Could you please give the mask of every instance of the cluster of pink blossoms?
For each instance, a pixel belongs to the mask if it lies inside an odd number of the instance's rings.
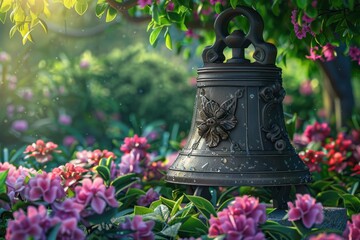
[[[327,61],[331,61],[335,59],[336,55],[335,48],[336,47],[329,43],[328,43],[324,46],[322,46],[321,51],[318,46],[313,46],[315,47],[310,48],[310,55],[305,56],[306,58],[314,61],[316,60]]]
[[[288,218],[290,221],[294,221],[301,220],[303,224],[306,228],[310,228],[315,224],[320,224],[322,223],[324,218],[323,211],[323,207],[321,203],[316,203],[316,200],[313,198],[308,194],[300,195],[302,194],[298,194],[296,195],[295,206],[292,202],[288,202],[289,211],[288,212]]]
[[[56,153],[62,152],[58,150],[55,149],[59,146],[58,145],[53,143],[54,142],[48,142],[46,143],[42,140],[37,140],[36,142],[31,145],[27,146],[24,152],[24,153],[28,155],[24,158],[35,157],[36,161],[40,163],[44,163],[50,161],[53,157],[52,158],[52,153],[58,152]]]
[[[217,213],[217,217],[211,216],[209,223],[210,223],[209,234],[210,237],[215,237],[221,235],[225,235],[225,239],[229,240],[236,239],[249,239],[260,240],[265,239],[265,235],[261,231],[258,225],[266,222],[266,206],[259,203],[258,199],[252,197],[245,196],[241,197],[236,197],[233,203],[223,210]]]
[[[351,46],[349,50],[349,55],[352,61],[354,61],[358,63],[359,66],[360,64],[360,49],[354,46]]]
[[[79,239],[77,240],[85,239],[85,235],[83,231],[77,227],[77,218],[70,218],[60,219],[59,217],[55,216],[52,217],[48,215],[47,210],[42,204],[37,208],[33,206],[29,206],[26,213],[21,209],[13,213],[14,219],[9,221],[6,233],[5,240],[19,240],[34,239],[45,240],[47,239],[46,234],[48,234],[49,230],[59,224],[60,226],[56,239],[66,240],[67,239]]]
[[[73,189],[75,185],[77,185],[79,182],[83,177],[84,173],[88,172],[89,171],[85,169],[80,166],[75,166],[74,164],[70,163],[66,163],[65,166],[61,166],[53,169],[52,173],[58,176],[62,179],[62,184],[66,192],[69,188]]]
[[[313,19],[309,17],[305,14],[302,16],[302,20],[301,25],[298,23],[297,18],[298,10],[293,10],[291,16],[291,23],[293,24],[295,33],[297,38],[300,39],[305,38],[307,33],[312,34],[310,35],[315,36],[315,34],[311,29],[310,25],[314,19]]]
[[[141,215],[135,215],[133,219],[126,218],[125,222],[121,224],[120,223],[119,229],[122,230],[129,230],[133,232],[124,236],[121,237],[127,237],[131,239],[140,240],[151,240],[155,239],[154,232],[153,234],[152,230],[155,224],[156,223],[152,220],[144,222]]]

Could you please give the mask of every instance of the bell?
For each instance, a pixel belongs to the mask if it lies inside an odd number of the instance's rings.
[[[168,171],[165,178],[167,182],[179,184],[202,186],[280,186],[303,185],[311,181],[309,170],[299,157],[290,142],[285,125],[282,103],[286,93],[282,86],[281,69],[275,66],[277,50],[273,44],[264,41],[262,36],[264,24],[260,15],[254,9],[247,7],[224,10],[217,18],[214,25],[216,35],[216,39],[214,44],[205,48],[202,55],[204,66],[198,69],[197,90],[192,125],[186,145]],[[228,27],[229,22],[238,15],[246,17],[250,24],[250,31],[246,34],[240,30],[236,30],[229,34]],[[251,62],[244,57],[244,51],[251,43],[255,50],[253,57],[255,61]],[[232,58],[225,62],[223,50],[227,47],[232,49]]]

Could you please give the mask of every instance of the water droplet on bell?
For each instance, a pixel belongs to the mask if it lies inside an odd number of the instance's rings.
[[[201,167],[204,168],[210,163],[206,163]]]
[[[254,94],[251,94],[249,95],[252,100],[254,98]]]

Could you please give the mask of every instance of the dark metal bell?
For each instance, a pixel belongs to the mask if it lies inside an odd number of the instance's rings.
[[[281,69],[275,66],[276,52],[276,46],[263,41],[263,21],[260,15],[254,10],[248,7],[224,10],[217,18],[214,25],[216,34],[216,39],[214,44],[205,48],[202,55],[204,63],[203,67],[198,69],[197,90],[192,126],[187,144],[169,170],[166,176],[167,182],[189,185],[206,186],[270,186],[301,185],[311,181],[309,170],[299,157],[291,144],[285,127],[282,103],[285,95],[285,91],[282,86]],[[245,16],[250,24],[250,31],[245,35],[240,29],[228,34],[228,23],[237,15]],[[244,58],[244,51],[251,43],[255,49],[253,63]],[[223,52],[226,47],[232,48],[233,57],[226,61]]]

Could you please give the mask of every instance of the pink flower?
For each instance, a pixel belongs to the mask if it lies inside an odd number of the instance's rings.
[[[9,168],[9,171],[6,180],[7,189],[7,193],[12,203],[16,203],[19,199],[19,196],[22,196],[26,185],[25,181],[27,177],[30,177],[30,172],[34,174],[34,169],[28,169],[21,166],[17,169],[13,166]]]
[[[132,221],[128,218],[127,217],[124,223],[120,224],[120,229],[123,230],[129,230],[134,232],[127,235],[128,236],[132,238],[130,239],[139,240],[151,240],[155,239],[154,232],[153,234],[152,230],[155,224],[155,222],[151,220],[145,222],[142,220],[142,216],[138,215],[135,215]]]
[[[147,139],[144,137],[137,137],[139,136],[135,134],[134,137],[126,137],[124,140],[124,144],[119,149],[125,153],[135,152],[134,153],[135,155],[140,154],[140,158],[142,159],[143,158],[147,155],[146,153],[147,149],[151,146],[147,143]]]
[[[166,10],[169,11],[173,11],[175,6],[176,5],[172,2],[169,2],[166,7]]]
[[[344,237],[349,240],[356,240],[360,239],[360,214],[353,214],[351,218],[351,222],[349,221],[347,222],[347,226],[343,234]]]
[[[313,198],[308,194],[300,195],[302,194],[296,194],[297,201],[296,199],[295,202],[295,206],[292,202],[288,202],[289,211],[288,212],[288,217],[289,221],[293,221],[302,220],[303,225],[307,228],[311,228],[315,223],[320,225],[323,221],[324,216],[323,213],[323,207],[321,203],[316,203],[315,199]]]
[[[16,131],[21,132],[23,132],[27,130],[28,128],[28,122],[25,120],[15,120],[12,124],[11,128]]]
[[[195,33],[192,29],[188,29],[185,33],[185,36],[189,38],[194,38],[195,39],[199,37],[199,35]]]
[[[319,50],[318,46],[317,46],[310,48],[310,54],[309,56],[305,56],[306,58],[314,61],[319,59],[319,60],[323,61],[324,60],[321,55],[317,54],[318,49]]]
[[[308,81],[305,81],[301,83],[299,91],[301,95],[306,96],[312,95],[313,93],[313,89],[311,85],[311,81],[307,80]]]
[[[60,114],[58,120],[59,124],[64,125],[70,125],[72,123],[72,119],[71,116],[70,116],[66,114]]]
[[[305,136],[311,141],[321,142],[325,140],[330,134],[330,128],[328,124],[326,123],[320,123],[316,122],[312,125],[308,125],[305,130],[304,133]]]
[[[10,55],[7,53],[3,51],[1,52],[0,53],[0,63],[2,63],[9,62],[11,59]]]
[[[55,152],[59,153],[60,151],[55,149],[59,146],[58,145],[53,143],[54,142],[48,142],[46,143],[42,140],[37,140],[36,143],[31,144],[33,145],[28,145],[25,150],[24,153],[29,153],[26,157],[25,155],[25,159],[31,157],[35,157],[36,161],[42,163],[48,162],[49,161],[53,158],[51,154]]]
[[[326,45],[322,47],[322,52],[326,60],[327,61],[331,61],[335,59],[336,54],[335,50],[335,46],[334,46],[329,43],[326,44]]]
[[[236,197],[234,202],[229,206],[222,211],[218,213],[218,217],[211,216],[209,223],[210,223],[209,234],[210,237],[217,237],[215,236],[226,234],[226,239],[252,239],[256,240],[265,239],[264,235],[258,228],[258,223],[264,223],[266,219],[265,205],[259,203],[257,199],[253,197],[244,196],[242,197]]]
[[[305,38],[307,33],[309,33],[314,36],[315,36],[315,34],[311,29],[311,24],[314,19],[313,19],[309,17],[304,13],[302,17],[302,19],[301,26],[298,22],[297,17],[298,10],[293,10],[291,16],[291,22],[293,25],[295,34],[298,39],[300,39]]]
[[[141,159],[140,158],[140,154],[135,155],[135,153],[131,152],[131,153],[123,155],[121,159],[121,161],[119,165],[119,173],[120,175],[124,175],[130,173],[140,173],[143,171],[141,167],[140,168],[140,163]]]
[[[151,188],[145,193],[147,194],[143,195],[138,199],[137,204],[140,206],[148,206],[154,201],[155,201],[159,199],[159,194]]]
[[[117,207],[118,203],[115,198],[115,188],[112,186],[106,189],[105,184],[104,186],[103,181],[100,177],[96,177],[93,182],[89,179],[84,179],[81,186],[75,186],[76,197],[76,201],[81,204],[85,206],[89,206],[98,214],[102,214],[107,204],[112,207]]]
[[[85,235],[83,231],[77,227],[77,223],[78,223],[76,218],[70,218],[64,219],[54,218],[55,222],[57,219],[57,223],[61,222],[61,225],[56,239],[65,240],[75,239],[78,240],[83,240],[85,239]]]
[[[48,203],[52,203],[56,200],[59,200],[65,197],[65,193],[63,188],[61,185],[61,181],[60,177],[52,173],[43,172],[42,174],[39,174],[31,178],[25,188],[25,196],[29,201],[34,201],[42,199]]]
[[[53,203],[52,207],[56,217],[57,217],[63,220],[70,218],[75,218],[76,220],[80,220],[80,214],[84,207],[82,204],[77,203],[75,198],[69,198],[64,201],[60,203],[56,202]]]
[[[74,164],[70,163],[66,163],[65,166],[61,166],[52,170],[52,173],[58,176],[63,180],[63,184],[66,190],[70,187],[71,188],[75,185],[81,180],[84,173],[89,171],[79,166],[75,166]]]
[[[323,161],[325,154],[324,153],[320,151],[316,151],[309,149],[304,152],[300,152],[299,155],[299,156],[305,163],[309,168],[310,171],[313,172],[320,172],[321,170],[321,166],[320,166]]]
[[[88,69],[90,67],[90,63],[89,60],[85,59],[81,59],[80,64],[79,65],[81,69]]]
[[[152,4],[152,0],[138,0],[138,5],[142,8],[143,8],[147,5],[151,5]]]
[[[53,226],[53,222],[48,218],[47,214],[47,210],[42,204],[37,208],[33,206],[28,206],[26,215],[22,209],[13,213],[14,220],[9,220],[5,239],[10,240],[18,240],[37,239],[46,240],[46,231]]]
[[[331,233],[329,234],[325,233],[321,233],[315,236],[312,236],[308,239],[311,240],[343,240],[343,238],[335,234]]]
[[[291,105],[293,102],[294,101],[292,96],[290,95],[286,95],[283,100],[283,103],[286,105]]]

